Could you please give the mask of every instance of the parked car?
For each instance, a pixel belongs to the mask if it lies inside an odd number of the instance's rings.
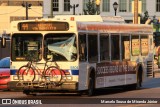
[[[6,57],[0,60],[0,90],[8,90],[8,86],[7,85],[10,80],[10,57]]]

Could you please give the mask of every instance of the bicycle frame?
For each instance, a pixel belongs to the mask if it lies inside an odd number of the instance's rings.
[[[32,67],[38,74],[39,75],[44,75],[46,73],[44,73],[47,67],[48,67],[47,63],[49,62],[47,60],[46,63],[38,63],[36,61],[34,65],[33,60],[29,66],[29,68]],[[38,67],[37,65],[39,64],[44,64],[44,67],[42,73],[41,71]]]

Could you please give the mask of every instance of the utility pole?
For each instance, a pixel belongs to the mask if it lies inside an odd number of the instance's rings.
[[[97,10],[96,8],[97,14],[98,16],[100,13],[100,4],[101,0],[95,0],[96,6]]]
[[[134,0],[134,24],[138,24],[138,1],[140,0]]]
[[[26,4],[23,3],[22,6],[26,8],[26,20],[28,20],[28,10],[32,5],[33,4],[28,4],[28,2],[24,3]]]
[[[25,5],[26,9],[26,20],[28,20],[28,2],[26,2],[26,7]]]
[[[51,0],[51,4],[50,13],[50,17],[53,18],[53,0]]]

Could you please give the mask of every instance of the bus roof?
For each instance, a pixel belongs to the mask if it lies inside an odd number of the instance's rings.
[[[123,17],[119,16],[112,16],[114,17],[110,16],[106,16],[94,15],[57,15],[52,18],[44,18],[32,20],[21,20],[21,22],[36,21],[72,21],[87,22],[108,22],[119,23],[123,23],[125,22]]]
[[[73,21],[88,22],[103,22],[103,20],[101,16],[99,15],[56,15],[58,16],[54,16],[53,18],[40,18],[39,20],[39,18],[32,20],[34,19],[30,20],[24,20],[16,21],[12,21],[12,23],[17,22],[29,22],[34,21],[32,22],[37,21],[41,21],[39,22],[44,21]]]
[[[88,21],[94,22],[92,21],[97,22],[103,22],[103,20],[101,16],[99,15],[58,15],[53,17],[56,19],[61,20],[69,20],[76,21],[80,21],[85,22],[83,21],[87,22],[85,21],[89,22]]]
[[[152,35],[153,31],[152,27],[151,25],[139,24],[128,24],[112,23],[92,22],[76,22],[78,23],[77,28],[78,26],[78,30],[83,31],[97,31],[111,33],[151,33]]]
[[[107,16],[93,15],[58,15],[53,18],[55,18],[61,20],[59,19],[63,20],[66,19],[67,20],[71,20],[69,19],[74,18],[75,21],[86,22],[106,22],[121,23],[125,23],[124,18],[120,16]]]
[[[43,22],[48,21],[48,22],[52,21],[69,22],[74,22],[72,23],[70,23],[72,27],[73,28],[72,24],[78,23],[76,25],[79,31],[98,31],[112,33],[151,33],[152,35],[153,31],[152,27],[151,25],[139,24],[133,24],[121,23],[117,23],[115,20],[119,19],[120,22],[123,22],[124,19],[123,18],[118,16],[119,17],[110,17],[106,18],[102,17],[99,15],[57,15],[59,16],[54,16],[54,18],[44,18],[40,19],[30,20],[14,21],[13,23],[14,23],[12,27],[13,29],[17,30],[17,28],[13,26],[17,26],[17,23],[22,22],[41,22],[45,21]],[[76,30],[76,28],[72,29],[72,30]],[[112,21],[109,21],[110,20]]]

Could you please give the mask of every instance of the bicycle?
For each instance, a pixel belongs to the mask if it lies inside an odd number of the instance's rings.
[[[48,60],[44,63],[37,63],[37,61],[34,65],[33,62],[35,61],[31,60],[34,58],[31,58],[27,64],[23,66],[21,66],[17,72],[17,76],[19,80],[19,81],[26,82],[32,82],[32,84],[35,80],[37,74],[41,76],[38,79],[38,82],[40,82],[43,84],[45,83],[50,84],[55,84],[53,85],[58,86],[62,84],[62,75],[64,75],[64,72],[63,71],[59,69],[59,67],[55,61],[55,65],[57,66],[49,66],[47,65],[48,61]],[[38,64],[44,64],[44,67],[42,72],[36,65]],[[42,80],[40,81],[39,80],[40,78]]]

